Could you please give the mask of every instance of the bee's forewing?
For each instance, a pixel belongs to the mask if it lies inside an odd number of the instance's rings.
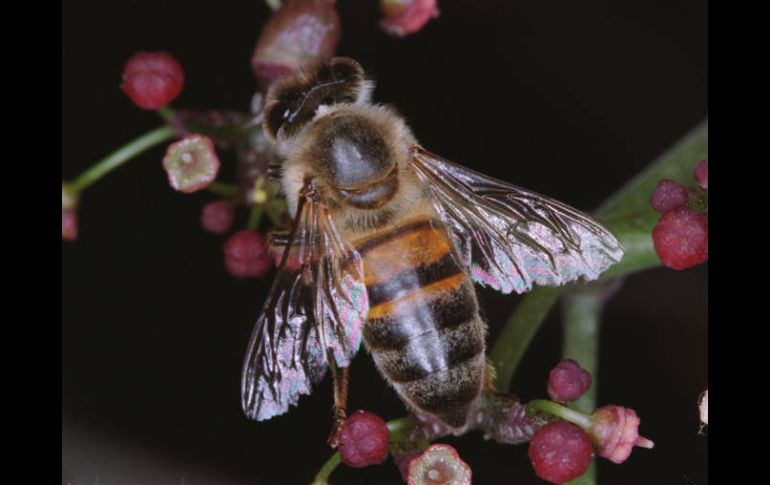
[[[414,166],[417,176],[430,188],[436,209],[451,234],[459,254],[475,282],[498,290],[504,293],[530,291],[533,285],[560,285],[582,277],[588,280],[596,279],[602,272],[622,258],[624,250],[617,238],[591,217],[560,202],[481,174],[448,161],[419,147],[414,147]]]
[[[290,405],[296,404],[300,396],[312,393],[312,386],[322,378],[331,358],[340,367],[347,367],[360,346],[363,325],[368,309],[367,293],[363,282],[360,256],[341,239],[327,210],[321,202],[302,199],[293,231],[277,276],[252,334],[244,362],[241,387],[243,410],[250,419],[265,420],[288,411]]]

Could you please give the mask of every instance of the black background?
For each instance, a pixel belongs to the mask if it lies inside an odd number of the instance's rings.
[[[87,191],[80,210],[81,234],[78,243],[62,245],[62,481],[85,483],[307,483],[330,453],[324,442],[330,425],[331,392],[327,381],[290,413],[266,423],[249,422],[240,410],[239,385],[242,355],[270,280],[235,280],[223,271],[221,239],[204,232],[198,224],[200,207],[210,194],[179,195],[168,186],[161,165],[162,147],[134,160]],[[706,4],[698,1],[443,1],[441,16],[415,36],[399,41],[378,31],[376,1],[341,0],[343,38],[337,53],[356,58],[379,79],[375,99],[398,106],[425,147],[460,163],[590,210],[706,116]],[[256,86],[248,61],[268,10],[260,1],[205,3],[148,0],[119,2],[68,2],[63,5],[63,178],[69,179],[119,145],[160,124],[156,115],[136,109],[118,88],[123,62],[136,50],[168,50],[185,66],[186,85],[174,106],[247,109]],[[600,484],[706,483],[706,437],[698,435],[697,396],[707,385],[706,265],[680,272],[660,268],[632,276],[607,307],[602,332],[598,401],[632,406],[642,417],[641,431],[657,442],[654,451],[636,450],[623,466],[600,460]],[[485,443],[477,433],[450,441],[473,468],[475,483],[539,483],[526,459],[526,448]],[[547,372],[560,356],[560,314],[554,312],[536,337],[514,380],[514,391],[526,399],[544,396]],[[362,352],[352,369],[351,409],[366,408],[388,419],[404,414],[402,406]],[[398,470],[390,463],[362,470],[337,469],[332,483],[398,483]],[[520,298],[479,290],[493,338]],[[233,177],[232,159],[224,155],[223,178]]]

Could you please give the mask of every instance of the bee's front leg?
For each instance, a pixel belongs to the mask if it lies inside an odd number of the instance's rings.
[[[327,442],[332,448],[337,448],[339,444],[339,436],[343,425],[347,418],[347,405],[348,391],[349,369],[346,367],[342,368],[337,365],[333,358],[331,358],[329,364],[332,374],[334,390],[334,394],[333,417],[334,421],[332,429]]]

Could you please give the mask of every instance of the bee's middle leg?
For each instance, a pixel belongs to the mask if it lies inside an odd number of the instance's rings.
[[[327,443],[335,449],[339,443],[339,436],[343,425],[347,418],[347,404],[348,392],[349,370],[347,367],[339,367],[333,359],[330,359],[329,365],[332,373],[334,392],[333,416],[334,422]]]

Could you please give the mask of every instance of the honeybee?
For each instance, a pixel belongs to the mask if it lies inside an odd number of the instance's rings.
[[[438,419],[459,433],[466,425],[471,404],[483,390],[493,388],[492,370],[485,356],[486,325],[480,315],[474,282],[507,293],[524,293],[536,285],[560,285],[580,278],[591,280],[622,258],[624,249],[614,236],[591,217],[560,202],[464,168],[422,148],[395,109],[370,102],[373,83],[355,60],[337,57],[276,84],[268,91],[262,126],[283,159],[281,181],[294,221],[291,232],[281,240],[284,246],[278,273],[251,336],[242,373],[242,405],[247,417],[261,421],[286,412],[330,370],[334,381],[334,426],[329,443],[336,444],[336,432],[344,421],[348,386],[347,369],[363,341],[381,374],[414,413]]]

